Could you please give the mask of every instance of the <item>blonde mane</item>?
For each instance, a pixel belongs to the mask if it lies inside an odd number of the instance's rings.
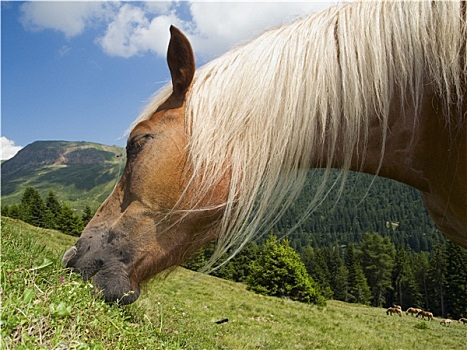
[[[358,143],[367,140],[366,130],[371,115],[380,118],[385,136],[390,105],[395,95],[401,99],[401,111],[408,102],[419,111],[424,84],[429,80],[447,106],[462,103],[467,69],[466,41],[467,33],[465,6],[458,2],[372,1],[330,8],[286,26],[274,29],[245,45],[229,52],[198,70],[186,104],[187,127],[190,138],[188,152],[194,179],[201,180],[205,187],[197,190],[201,197],[226,174],[231,177],[229,197],[225,205],[225,213],[219,225],[219,237],[212,263],[229,250],[236,252],[254,236],[267,232],[298,196],[303,186],[314,153],[323,152],[325,136],[327,141],[326,154],[320,154],[325,172],[310,204],[308,215],[329,192],[329,176],[338,140],[348,152],[340,166],[343,170],[339,185],[344,183],[353,152]],[[155,98],[136,121],[148,119],[172,91],[168,85]],[[384,153],[384,139],[381,154],[381,160]]]

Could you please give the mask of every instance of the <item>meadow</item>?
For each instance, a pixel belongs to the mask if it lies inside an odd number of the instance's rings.
[[[75,238],[50,230],[39,229],[9,218],[2,218],[1,257],[1,349],[462,349],[467,342],[467,326],[456,322],[448,326],[440,325],[440,319],[426,321],[410,316],[387,316],[384,309],[329,300],[324,308],[283,299],[262,296],[247,291],[245,285],[224,280],[180,268],[173,271],[167,276],[157,277],[146,285],[139,300],[135,304],[123,307],[105,304],[94,290],[91,284],[61,267],[60,260],[62,252],[74,242]]]

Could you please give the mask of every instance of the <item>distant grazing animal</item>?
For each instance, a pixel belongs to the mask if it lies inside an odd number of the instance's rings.
[[[418,308],[411,307],[406,310],[406,315],[411,314],[412,316],[417,315],[421,310],[422,312],[422,310]]]
[[[440,324],[443,324],[447,326],[448,325],[452,323],[453,321],[450,319],[444,319],[440,321]]]
[[[422,310],[416,314],[417,319],[420,315],[423,320],[425,317],[429,320],[432,320],[433,318],[433,314],[431,312]]]
[[[457,321],[460,323],[467,324],[467,318],[461,318]]]
[[[387,309],[386,314],[388,315],[397,314],[401,317],[402,316],[402,312],[400,308],[396,307],[391,307]]]
[[[435,224],[455,243],[467,247],[467,156],[467,52],[466,43],[467,23],[466,4],[462,1],[357,1],[341,6],[336,6],[267,32],[257,38],[214,59],[196,72],[195,58],[190,42],[180,30],[171,26],[167,57],[172,83],[162,89],[132,125],[127,142],[126,166],[118,183],[83,231],[78,241],[64,255],[62,263],[92,282],[108,302],[132,303],[140,296],[140,285],[159,273],[182,263],[209,242],[216,241],[215,249],[205,269],[209,269],[227,254],[234,255],[258,235],[266,234],[296,200],[304,186],[310,169],[322,168],[304,216],[313,212],[333,187],[343,189],[349,171],[357,171],[398,180],[419,190]],[[332,169],[342,169],[334,180]]]

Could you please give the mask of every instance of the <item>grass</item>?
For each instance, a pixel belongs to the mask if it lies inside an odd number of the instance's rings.
[[[244,285],[180,269],[165,278],[158,277],[145,286],[141,297],[135,304],[124,307],[106,304],[93,294],[92,286],[62,268],[59,263],[61,253],[74,242],[74,238],[53,231],[38,229],[12,219],[2,218],[2,250],[1,273],[2,288],[1,325],[1,349],[213,349],[450,349],[463,348],[467,341],[467,326],[457,323],[445,327],[436,320],[429,322],[409,316],[387,316],[384,309],[331,301],[323,308],[287,300],[262,296],[247,291]],[[229,321],[219,324],[215,322],[224,319]]]
[[[74,238],[53,231],[34,228],[26,224],[7,218],[2,218],[1,299],[1,334],[0,349],[136,349],[181,348],[174,342],[168,343],[151,322],[144,322],[138,315],[142,315],[137,306],[122,308],[115,305],[108,305],[94,295],[92,285],[81,281],[77,275],[70,273],[61,267],[59,261],[64,248],[74,242]]]

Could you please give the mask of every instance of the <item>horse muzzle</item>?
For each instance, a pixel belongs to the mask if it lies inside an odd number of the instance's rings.
[[[131,281],[126,267],[125,260],[120,257],[115,256],[109,246],[104,246],[100,245],[96,247],[92,245],[89,239],[81,238],[76,245],[68,249],[64,254],[61,261],[64,266],[80,274],[85,281],[91,280],[98,293],[103,296],[106,302],[122,304],[130,304],[138,299],[140,292],[139,284]]]

